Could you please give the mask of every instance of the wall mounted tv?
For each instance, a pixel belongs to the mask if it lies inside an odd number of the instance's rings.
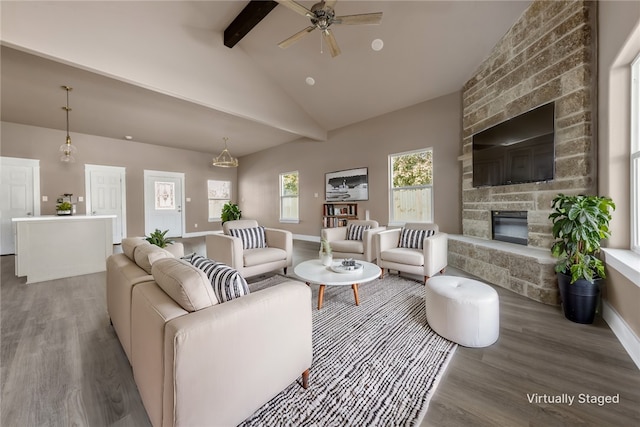
[[[473,187],[496,186],[523,183],[548,181],[554,179],[554,128],[555,106],[553,102],[541,106],[475,134],[472,139],[473,163]]]

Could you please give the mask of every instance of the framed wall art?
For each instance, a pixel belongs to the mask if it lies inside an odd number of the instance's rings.
[[[349,201],[361,201],[369,199],[368,184],[368,168],[359,168],[325,173],[325,180],[326,184],[325,197],[326,201],[330,202]]]

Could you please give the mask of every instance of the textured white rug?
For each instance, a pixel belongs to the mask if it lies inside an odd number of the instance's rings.
[[[242,426],[417,426],[426,413],[430,399],[457,346],[433,332],[427,324],[424,300],[424,284],[397,276],[389,276],[359,286],[360,307],[355,305],[351,286],[326,286],[323,308],[317,311],[317,286],[313,286],[313,363],[311,369],[309,388],[305,390],[297,383],[292,384],[253,414]],[[251,292],[288,280],[281,276],[275,276],[250,284]]]

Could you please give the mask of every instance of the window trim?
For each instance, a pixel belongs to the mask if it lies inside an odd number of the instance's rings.
[[[640,76],[640,54],[631,63],[631,106],[630,123],[631,127],[630,132],[630,167],[629,171],[630,187],[630,224],[631,234],[630,249],[634,252],[640,254],[640,210],[638,209],[640,193],[640,116]]]
[[[299,202],[300,200],[300,176],[299,171],[295,170],[296,171],[283,172],[279,174],[279,223],[289,223],[296,224],[300,222]],[[287,195],[289,196],[283,195],[283,180],[284,176],[293,174],[297,175],[298,181],[298,192],[295,196]],[[283,198],[296,198],[298,202],[298,218],[283,218]]]
[[[398,153],[392,153],[388,155],[388,198],[389,226],[403,226],[407,222],[403,220],[396,220],[393,215],[393,196],[394,190],[430,188],[431,218],[427,219],[428,222],[434,222],[435,209],[434,208],[434,185],[435,177],[433,173],[433,165],[434,147],[425,147],[427,148],[416,149]],[[432,175],[431,184],[407,187],[393,187],[393,158],[418,153],[427,152],[431,150],[432,162]],[[418,222],[417,218],[416,220],[411,220]]]
[[[209,200],[226,200],[228,204],[232,201],[233,187],[233,183],[231,180],[217,179],[207,179],[207,212],[208,222],[218,222],[222,221],[221,212],[218,217],[213,217],[209,216]],[[209,183],[213,181],[218,182],[225,182],[229,183],[229,199],[225,199],[211,198],[209,196]]]

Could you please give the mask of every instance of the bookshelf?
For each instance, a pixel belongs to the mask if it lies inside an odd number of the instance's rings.
[[[357,203],[348,203],[327,203],[323,204],[323,217],[322,219],[324,228],[342,227],[347,225],[347,221],[351,219],[358,219],[358,207]]]

